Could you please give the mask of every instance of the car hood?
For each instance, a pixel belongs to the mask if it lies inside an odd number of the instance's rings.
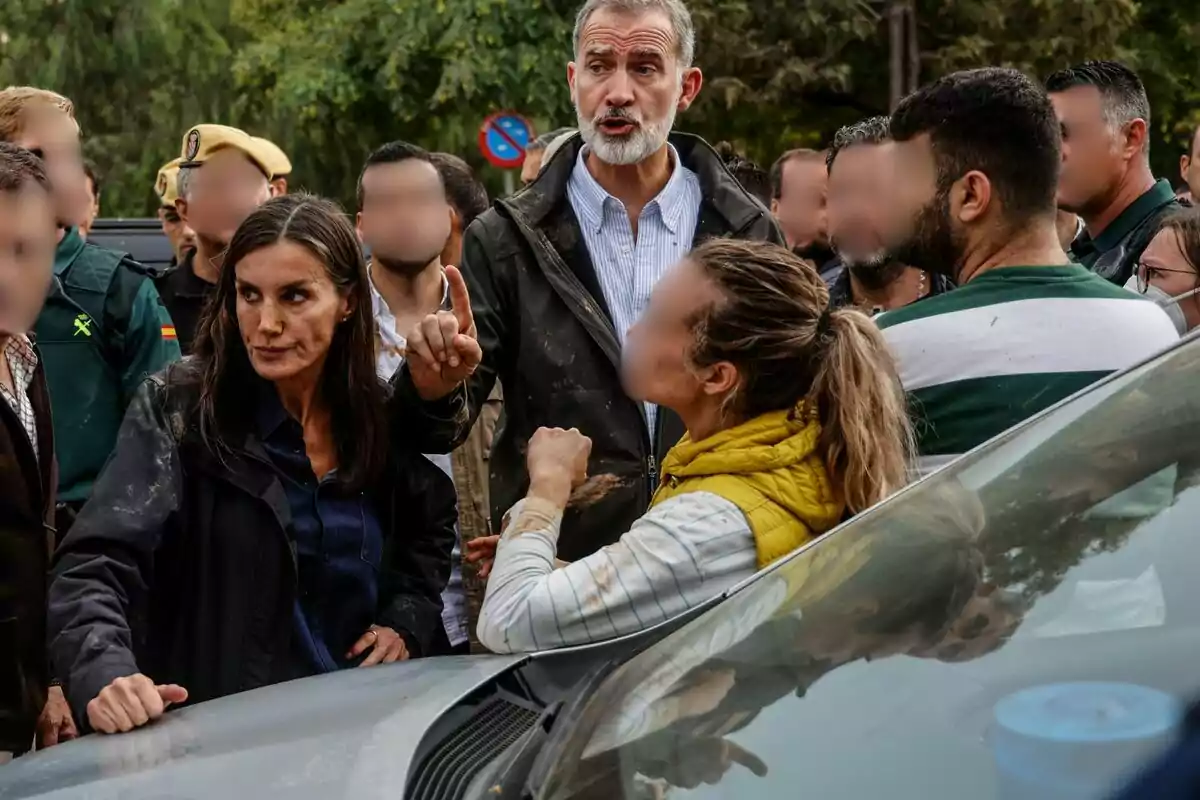
[[[240,798],[306,800],[310,798],[395,798],[401,796],[416,749],[429,726],[450,706],[477,687],[525,659],[522,655],[437,658],[342,672],[285,683],[180,709],[147,728],[117,736],[90,736],[22,758],[0,769],[0,798],[87,798],[91,800],[199,800]]]

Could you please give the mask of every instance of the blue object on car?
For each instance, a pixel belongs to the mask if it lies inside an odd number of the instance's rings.
[[[1031,687],[1003,697],[994,707],[994,722],[990,742],[1000,779],[1000,797],[1004,800],[1087,800],[1106,795],[1124,775],[1113,774],[1114,766],[1143,762],[1169,743],[1183,712],[1180,702],[1165,692],[1136,684],[1098,682],[1068,682]]]

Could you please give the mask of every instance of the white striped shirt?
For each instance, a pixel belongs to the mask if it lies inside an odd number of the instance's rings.
[[[1179,338],[1167,315],[1153,303],[1106,280],[1078,265],[995,268],[955,290],[881,315],[876,320],[897,361],[899,376],[910,401],[919,448],[921,473],[926,474],[1111,373],[1129,367],[1171,345]]]
[[[682,164],[673,146],[668,145],[673,171],[665,186],[640,212],[636,238],[624,204],[605,190],[588,171],[586,164],[587,146],[581,149],[567,186],[568,197],[578,221],[619,342],[624,347],[628,330],[645,310],[654,286],[691,248],[697,224],[702,195],[698,176]],[[648,425],[653,435],[656,410],[654,404],[646,404]]]
[[[681,494],[650,508],[619,541],[583,559],[555,569],[556,548],[563,511],[545,500],[527,497],[512,508],[496,554],[478,624],[478,639],[494,652],[526,652],[599,641],[636,632],[672,618],[736,585],[757,571],[756,545],[746,517],[733,503],[713,493],[700,491]]]

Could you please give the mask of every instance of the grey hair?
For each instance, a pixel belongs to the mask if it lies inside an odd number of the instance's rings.
[[[890,125],[890,118],[886,116],[876,116],[867,118],[840,128],[835,135],[832,143],[826,153],[826,160],[827,172],[832,171],[832,166],[839,152],[852,146],[861,145],[877,145],[891,140]]]
[[[194,167],[187,167],[178,169],[176,180],[177,180],[177,196],[188,200],[188,194],[191,182],[191,174]]]
[[[676,54],[682,68],[691,67],[695,52],[695,30],[690,12],[682,0],[587,0],[576,16],[573,37],[575,57],[579,57],[583,29],[591,15],[598,10],[606,10],[618,13],[628,13],[641,14],[655,11],[664,13],[669,19],[675,40]]]
[[[1136,119],[1142,119],[1149,125],[1151,118],[1151,113],[1148,98],[1144,96],[1132,96],[1106,92],[1104,94],[1103,113],[1106,121],[1110,126],[1117,127],[1129,123]]]

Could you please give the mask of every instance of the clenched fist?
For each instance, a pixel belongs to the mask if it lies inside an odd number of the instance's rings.
[[[530,484],[529,496],[541,497],[564,507],[568,503],[571,491],[582,484],[587,478],[587,471],[592,441],[578,430],[542,427],[538,429],[530,440],[526,458]]]

